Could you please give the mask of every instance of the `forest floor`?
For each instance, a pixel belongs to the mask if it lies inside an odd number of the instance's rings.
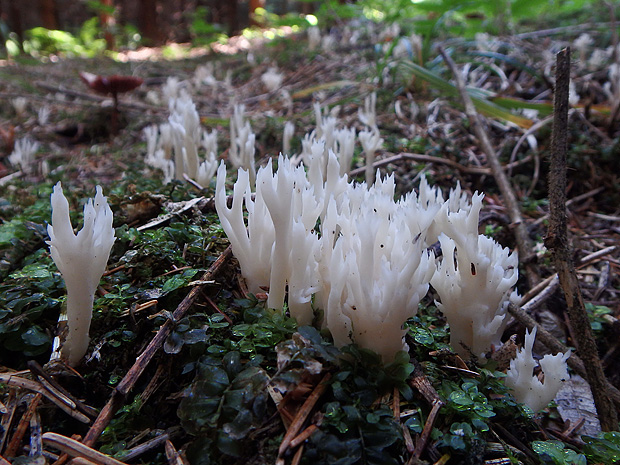
[[[314,101],[339,119],[339,125],[363,129],[359,114],[371,92],[377,92],[376,121],[384,142],[377,155],[376,167],[395,176],[398,196],[417,188],[421,175],[447,192],[459,183],[466,192],[485,192],[479,231],[514,250],[516,231],[480,143],[472,133],[458,95],[433,84],[402,64],[414,56],[389,47],[397,39],[368,24],[355,42],[350,29],[338,29],[314,51],[305,36],[296,34],[270,41],[232,40],[228,47],[171,60],[152,48],[122,55],[123,60],[55,58],[46,62],[25,59],[0,63],[0,409],[0,455],[13,463],[33,463],[40,455],[49,463],[63,463],[62,452],[84,456],[94,463],[109,463],[97,451],[127,463],[331,463],[500,463],[587,463],[620,460],[620,440],[614,435],[592,445],[601,430],[587,384],[575,372],[561,398],[537,416],[515,402],[503,386],[499,367],[474,361],[466,363],[449,351],[447,326],[429,294],[422,303],[419,314],[407,323],[411,359],[383,367],[375,356],[353,347],[337,350],[325,334],[265,308],[264,295],[248,295],[213,206],[215,179],[205,188],[186,181],[162,182],[162,173],[146,166],[145,127],[165,123],[170,113],[163,90],[171,76],[193,97],[204,128],[218,131],[219,157],[228,159],[229,123],[233,104],[242,104],[256,136],[257,165],[281,153],[284,123],[296,124],[291,152],[300,153],[302,136],[315,128]],[[481,90],[482,99],[503,103],[512,118],[484,118],[484,128],[510,180],[533,245],[534,262],[522,266],[518,289],[531,316],[560,341],[574,348],[574,338],[561,289],[554,283],[550,254],[543,245],[548,223],[547,177],[551,130],[555,54],[578,38],[583,31],[568,30],[560,36],[545,32],[444,43],[469,85]],[[574,261],[607,379],[619,389],[620,243],[620,79],[602,34],[593,42],[575,50],[572,71],[575,100],[569,114],[567,214]],[[48,361],[66,291],[45,243],[50,215],[49,195],[60,180],[68,197],[74,226],[82,223],[81,207],[100,184],[113,210],[117,239],[97,293],[87,360],[75,368]],[[90,91],[78,75],[83,71],[105,76],[116,74],[142,77],[142,87],[121,96],[119,130],[112,128],[110,99]],[[40,143],[33,162],[20,168],[8,158],[23,137]],[[274,65],[284,76],[279,90],[267,91],[260,77]],[[525,326],[512,318],[502,339],[523,342]],[[358,142],[350,178],[363,181],[364,163]],[[440,56],[428,67],[445,83],[453,78]],[[77,453],[73,435],[93,448]],[[541,356],[549,351],[542,345],[535,348]],[[196,72],[208,63],[207,74]]]

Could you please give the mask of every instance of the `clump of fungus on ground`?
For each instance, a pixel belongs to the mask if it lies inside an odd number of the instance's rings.
[[[115,237],[114,228],[112,227],[113,215],[100,186],[96,187],[95,199],[89,199],[84,208],[84,227],[75,235],[69,215],[69,206],[60,182],[55,186],[51,196],[52,214],[52,222],[48,227],[50,253],[65,282],[67,293],[67,333],[61,339],[61,356],[72,366],[76,366],[87,352],[89,341],[89,331],[92,314],[95,291],[104,272]]]

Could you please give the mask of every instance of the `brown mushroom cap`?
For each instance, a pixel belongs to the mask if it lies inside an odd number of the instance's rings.
[[[143,83],[143,79],[131,76],[112,75],[108,76],[101,76],[86,72],[80,72],[79,74],[81,79],[92,89],[97,92],[103,94],[112,94],[114,95],[131,91],[138,87]]]

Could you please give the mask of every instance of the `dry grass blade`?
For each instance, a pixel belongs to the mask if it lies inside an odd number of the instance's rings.
[[[28,426],[33,415],[42,397],[41,393],[36,393],[29,402],[26,412],[22,416],[15,431],[15,432],[4,453],[5,456],[10,458],[15,456],[24,437]]]
[[[100,465],[125,465],[125,464],[96,450],[91,448],[76,440],[56,433],[48,432],[42,435],[42,439],[44,444],[67,454],[72,457],[81,457],[86,459],[93,463]]]
[[[532,121],[526,118],[516,115],[496,104],[486,99],[471,95],[476,93],[476,89],[466,89],[463,85],[463,90],[469,97],[476,109],[488,116],[507,121],[517,125],[522,128],[528,128],[532,126]],[[451,96],[457,96],[461,91],[458,85],[456,87],[452,84],[425,68],[412,62],[404,62],[403,66],[407,67],[415,76],[420,78],[429,83],[434,87]]]
[[[165,442],[165,451],[168,462],[169,465],[188,465],[188,462],[184,458],[175,448],[171,441],[168,438]]]
[[[41,394],[71,416],[76,419],[84,423],[90,423],[91,420],[85,415],[75,409],[75,404],[71,402],[67,403],[63,397],[59,397],[53,392],[38,382],[16,376],[14,374],[0,373],[0,381],[9,385],[33,391]]]

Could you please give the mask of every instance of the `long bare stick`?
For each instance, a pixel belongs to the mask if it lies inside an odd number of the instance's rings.
[[[516,196],[485,130],[482,125],[480,118],[466,89],[463,81],[453,61],[443,48],[439,47],[440,52],[453,75],[467,116],[471,126],[480,144],[482,151],[486,154],[487,162],[506,204],[507,210],[515,230],[515,236],[521,261],[527,266],[527,279],[532,287],[538,280],[538,274],[532,265],[534,257],[533,248],[526,225],[523,219]]]
[[[173,323],[182,319],[202,290],[203,286],[195,286],[184,299],[173,313],[172,320],[167,320],[160,328],[149,344],[113,391],[112,395],[87,433],[82,442],[88,446],[92,446],[108,424],[117,410],[123,405],[126,397],[159,349],[173,329]],[[200,280],[209,282],[219,270],[223,264],[233,253],[230,245],[208,269]]]
[[[570,48],[565,48],[556,55],[556,79],[554,101],[554,116],[549,177],[549,201],[550,215],[548,235],[545,239],[545,245],[552,252],[554,264],[566,299],[569,318],[574,334],[578,353],[583,361],[587,380],[590,385],[601,425],[603,431],[612,431],[618,429],[618,417],[607,388],[607,381],[599,358],[596,344],[585,307],[572,257],[572,251],[568,240],[566,206],[566,159],[568,148],[568,99],[570,75]]]

